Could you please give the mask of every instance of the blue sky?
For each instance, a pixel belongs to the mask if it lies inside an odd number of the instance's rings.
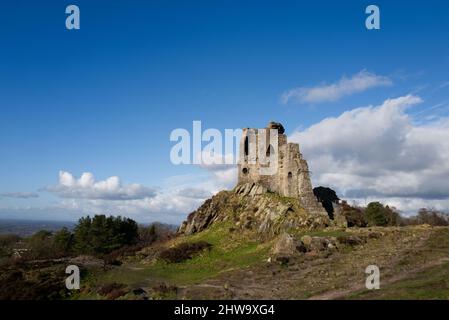
[[[193,200],[177,199],[166,190],[175,190],[177,186],[190,189],[214,191],[227,183],[221,181],[204,186],[204,180],[217,178],[210,171],[190,166],[173,166],[168,155],[173,144],[168,137],[174,128],[192,128],[192,120],[201,120],[205,128],[263,127],[270,119],[282,122],[290,136],[300,139],[302,132],[328,118],[338,118],[346,111],[368,106],[381,106],[386,100],[411,95],[421,98],[422,102],[408,105],[401,115],[409,117],[408,126],[417,126],[418,130],[434,125],[445,134],[449,88],[449,7],[448,1],[375,1],[381,11],[381,30],[366,30],[365,23],[367,1],[317,1],[304,3],[300,1],[102,1],[18,1],[3,3],[0,18],[0,217],[75,219],[82,214],[99,211],[124,214],[128,205],[133,206],[128,214],[142,221],[159,220],[177,223],[204,199],[192,195]],[[79,178],[85,172],[91,172],[99,182],[116,175],[124,186],[134,183],[147,187],[149,199],[156,193],[166,194],[157,204],[140,203],[101,199],[87,199],[80,194],[69,196],[57,191],[60,170]],[[377,79],[388,79],[389,84],[374,86],[331,100],[318,101],[282,100],[282,94],[296,88],[304,89],[336,84],[343,79],[351,79],[358,74],[367,74]],[[441,185],[439,197],[421,194],[424,185],[417,184],[417,189],[408,195],[364,193],[364,197],[415,199],[435,199],[439,201],[431,204],[447,210],[446,185]],[[81,13],[81,30],[65,30],[65,7],[72,3],[79,6]],[[338,183],[319,171],[314,180],[338,188]],[[309,148],[309,162],[317,155],[319,141]],[[440,156],[431,168],[438,172]],[[435,145],[437,150],[446,150],[447,145]],[[360,159],[357,149],[353,149],[355,159]],[[400,207],[400,200],[391,200]],[[164,201],[180,202],[165,205]]]

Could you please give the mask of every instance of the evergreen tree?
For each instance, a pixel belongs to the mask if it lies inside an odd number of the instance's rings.
[[[138,236],[138,225],[134,220],[127,218],[100,215],[96,215],[92,218],[88,217],[80,219],[75,229],[74,235],[75,239],[75,247],[77,252],[89,254],[104,255],[122,247],[126,245],[130,245],[136,243]]]
[[[398,225],[400,218],[398,213],[393,209],[388,206],[389,205],[385,206],[379,202],[370,202],[365,210],[366,218],[370,226],[389,226]]]
[[[60,230],[54,234],[53,239],[54,244],[57,254],[62,256],[66,256],[71,254],[73,250],[74,238],[73,234],[65,227]]]

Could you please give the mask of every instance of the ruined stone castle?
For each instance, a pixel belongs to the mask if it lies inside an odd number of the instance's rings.
[[[307,162],[302,156],[297,143],[287,142],[287,137],[284,133],[284,128],[281,123],[270,122],[266,128],[262,129],[245,128],[243,131],[240,146],[240,151],[238,169],[238,184],[255,183],[264,186],[269,191],[274,192],[282,196],[297,198],[299,199],[304,209],[310,214],[320,214],[327,215],[321,203],[318,201],[313,192]]]

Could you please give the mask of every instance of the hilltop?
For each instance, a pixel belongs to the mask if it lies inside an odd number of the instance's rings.
[[[449,298],[449,285],[445,280],[449,274],[449,228],[425,225],[401,227],[345,227],[324,216],[309,215],[294,198],[283,197],[268,191],[256,184],[239,185],[233,191],[222,191],[207,201],[197,210],[192,212],[173,238],[147,246],[133,255],[123,258],[121,266],[110,266],[107,271],[98,268],[89,270],[86,284],[77,298],[114,299],[367,299],[377,298],[394,299],[422,299]],[[379,266],[381,273],[381,290],[369,291],[365,290],[365,267],[373,264]]]
[[[181,235],[167,242],[148,247],[124,261],[122,265],[114,267],[105,272],[99,270],[93,271],[79,298],[112,298],[107,294],[100,294],[105,286],[118,285],[123,289],[120,299],[310,299],[370,299],[374,298],[397,299],[449,299],[449,286],[446,280],[449,275],[449,228],[424,226],[357,228],[327,228],[317,231],[299,231],[287,235],[283,234],[266,241],[255,240],[257,235],[254,231],[230,232],[231,223],[219,222],[208,228],[192,235]],[[364,288],[366,276],[365,267],[372,264],[378,265],[381,271],[381,291],[368,291]],[[279,247],[279,243],[296,243],[293,247],[288,245]]]
[[[449,299],[449,227],[433,227],[429,225],[357,227],[353,222],[347,227],[344,219],[331,219],[326,215],[309,214],[297,199],[276,194],[258,184],[240,184],[233,190],[219,192],[191,214],[175,234],[157,226],[137,230],[140,242],[100,254],[95,250],[103,251],[111,247],[109,241],[99,243],[84,253],[75,252],[68,255],[44,257],[32,248],[29,252],[30,258],[14,260],[12,264],[1,265],[0,287],[3,297],[18,299],[258,299]],[[68,292],[63,286],[64,270],[68,264],[75,264],[81,268],[81,290]],[[369,291],[365,289],[365,267],[375,264],[381,269],[381,290]],[[66,229],[53,236],[41,232],[27,240],[45,242],[53,253],[52,239],[61,239],[61,235],[71,236]],[[79,248],[81,227],[90,218],[83,218],[78,224],[74,237]],[[364,216],[363,212],[346,204],[343,211],[353,212],[356,217]],[[135,223],[127,219],[111,219],[117,223],[126,225]],[[97,243],[96,233],[87,233],[93,236],[86,243]],[[96,215],[93,220],[100,222],[107,218]],[[105,228],[107,235],[112,230]]]

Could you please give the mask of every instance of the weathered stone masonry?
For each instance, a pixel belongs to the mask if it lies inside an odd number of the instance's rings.
[[[282,196],[298,198],[305,210],[312,214],[319,214],[328,215],[313,193],[307,162],[301,154],[297,143],[291,143],[287,142],[287,137],[284,133],[284,128],[280,123],[270,122],[265,130],[244,128],[240,144],[240,152],[238,168],[238,184],[255,183],[266,187],[269,191],[277,193]],[[270,166],[266,159],[277,159],[277,166],[275,171],[268,175],[259,169]],[[277,148],[269,141],[276,138],[274,134],[270,140],[270,129],[276,129],[278,133],[277,136]],[[277,156],[270,158],[277,150]],[[258,149],[263,147],[267,151]],[[260,140],[265,139],[265,143]]]

